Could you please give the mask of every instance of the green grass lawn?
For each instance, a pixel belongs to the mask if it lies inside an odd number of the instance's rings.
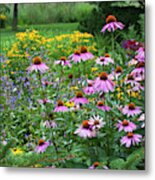
[[[78,23],[53,23],[53,24],[35,25],[24,26],[19,27],[18,31],[12,31],[10,26],[4,29],[0,29],[0,36],[1,46],[0,48],[3,52],[3,48],[10,48],[11,44],[15,41],[16,33],[18,32],[22,32],[26,30],[27,29],[34,29],[39,31],[41,35],[44,35],[46,37],[52,37],[56,35],[72,33],[74,31],[78,29]]]

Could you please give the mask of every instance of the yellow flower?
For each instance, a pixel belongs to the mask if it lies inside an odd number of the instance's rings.
[[[10,60],[8,60],[7,59],[6,64],[8,64],[12,61]]]
[[[19,155],[23,154],[23,151],[19,148],[12,148],[11,151],[13,154],[14,155]]]
[[[35,164],[34,167],[37,168],[41,168],[43,166],[40,164]]]
[[[128,91],[128,95],[131,97],[138,98],[139,96],[139,92],[137,91]]]
[[[68,107],[74,107],[74,102],[67,102],[64,104]]]
[[[36,49],[37,48],[33,47],[30,49],[35,51]]]
[[[16,73],[12,71],[11,72],[12,75]]]
[[[120,100],[124,100],[123,96],[123,92],[121,92],[117,94],[117,98]]]
[[[62,37],[60,36],[56,36],[56,40],[58,41],[61,41],[62,39]]]
[[[92,98],[88,100],[91,102],[95,102],[95,98]]]
[[[0,20],[1,20],[5,21],[7,18],[4,14],[0,14]]]
[[[78,90],[78,87],[77,86],[73,86],[69,88],[72,90]]]
[[[98,70],[98,68],[96,67],[92,67],[91,71],[94,72]]]
[[[29,46],[26,44],[25,44],[23,45],[23,49],[25,49]]]
[[[121,88],[119,87],[115,89],[119,92],[121,92]]]
[[[49,44],[47,44],[46,47],[49,48],[52,46]]]
[[[63,48],[63,47],[62,43],[61,45],[58,45],[57,48]]]

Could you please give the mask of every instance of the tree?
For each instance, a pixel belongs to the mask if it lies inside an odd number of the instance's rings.
[[[18,20],[18,4],[16,3],[14,4],[13,15],[13,19],[12,30],[17,30]]]

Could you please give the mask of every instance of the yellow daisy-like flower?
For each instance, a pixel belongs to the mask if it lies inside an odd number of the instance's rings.
[[[115,89],[119,92],[121,92],[121,88],[119,87]]]
[[[8,60],[7,59],[6,64],[8,64],[12,61],[10,60]]]
[[[71,89],[69,90],[74,90],[75,91],[79,89],[77,86],[73,86],[69,88]]]
[[[98,70],[98,68],[96,67],[92,67],[91,71],[94,72]]]
[[[16,73],[12,71],[11,72],[12,75]]]
[[[74,102],[67,102],[64,104],[68,107],[74,107]]]
[[[138,98],[139,96],[139,92],[137,91],[128,91],[128,95],[131,97]]]
[[[121,92],[117,94],[117,98],[120,100],[124,100],[123,96],[123,92]]]
[[[13,154],[14,155],[19,155],[23,154],[23,151],[19,148],[12,148],[11,151]]]

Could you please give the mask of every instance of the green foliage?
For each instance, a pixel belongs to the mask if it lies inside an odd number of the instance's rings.
[[[139,26],[137,23],[138,18],[139,20],[139,15],[142,13],[144,13],[144,5],[137,6],[134,4],[139,2],[131,3],[129,2],[130,5],[128,5],[128,2],[124,1],[122,2],[98,2],[97,4],[98,6],[94,8],[90,14],[86,17],[80,21],[80,24],[79,29],[82,31],[87,31],[91,33],[95,33],[102,29],[103,25],[105,25],[105,20],[107,16],[107,15],[111,14],[117,17],[117,20],[124,23],[125,25],[125,31],[131,25],[135,25],[136,30],[139,30]],[[126,5],[127,6],[122,6],[122,5]],[[130,13],[130,17],[129,15]]]
[[[110,162],[110,165],[111,169],[117,169],[122,170],[120,169],[129,170],[137,170],[137,168],[142,161],[143,163],[144,157],[144,148],[139,148],[141,149],[136,150],[125,159],[127,160],[125,160],[121,158],[116,159]]]
[[[9,5],[4,4],[0,4],[0,14],[5,14],[10,12],[10,10]]]
[[[19,8],[18,17],[18,24],[21,25],[25,25],[46,24],[60,22],[77,22],[87,16],[88,16],[89,13],[95,5],[92,5],[88,3],[64,3],[58,2],[60,3],[56,3],[52,2],[54,3],[42,3],[32,4],[34,3],[26,4],[19,4],[18,10]],[[11,10],[11,12],[8,17],[8,25],[11,25],[12,21],[12,19],[13,5],[9,5],[9,7]]]
[[[138,23],[140,26],[140,36],[142,39],[143,42],[145,39],[145,16],[142,14],[141,13],[139,20],[138,19]]]
[[[118,7],[131,7],[129,6],[139,8],[143,8],[144,4],[144,0],[126,0],[124,1],[120,1],[116,2],[118,1],[112,3],[111,6]]]
[[[1,63],[2,78],[0,78],[1,89],[0,136],[1,143],[0,154],[0,166],[25,167],[45,167],[68,168],[88,168],[94,164],[94,162],[98,162],[99,166],[94,168],[102,169],[105,167],[112,169],[128,169],[137,170],[144,169],[144,138],[145,134],[142,122],[137,120],[141,114],[129,117],[121,112],[122,108],[132,102],[139,106],[144,114],[144,90],[134,91],[126,82],[127,76],[135,69],[135,65],[128,66],[128,62],[137,54],[135,49],[129,55],[127,49],[122,48],[122,40],[135,39],[140,42],[143,41],[144,29],[144,16],[141,14],[140,21],[135,23],[140,25],[141,34],[137,35],[137,29],[135,25],[130,25],[128,29],[111,33],[101,34],[97,21],[103,25],[101,18],[105,19],[105,15],[101,10],[103,8],[111,12],[111,7],[104,2],[105,8],[102,3],[98,3],[98,7],[95,6],[94,13],[98,14],[97,19],[92,22],[90,14],[90,4],[84,3],[88,5],[88,14],[86,13],[89,19],[89,26],[93,28],[95,36],[87,33],[73,32],[77,27],[78,23],[65,23],[37,25],[25,25],[23,20],[26,15],[24,12],[28,11],[31,18],[24,19],[29,23],[33,22],[33,17],[39,17],[36,23],[42,22],[46,18],[46,14],[39,11],[43,8],[48,12],[47,14],[52,21],[76,21],[82,19],[86,20],[83,6],[79,3],[79,7],[75,9],[71,10],[71,6],[61,3],[58,10],[61,16],[57,19],[57,13],[53,20],[50,13],[51,7],[54,7],[51,12],[56,13],[57,4],[41,4],[34,5],[34,13],[24,9],[27,5],[22,4],[23,10],[23,18],[20,19],[20,33],[10,33],[10,30],[0,32],[2,36],[2,44],[3,48],[0,55]],[[77,106],[69,101],[75,97],[78,91],[82,91],[88,84],[87,79],[95,80],[99,76],[101,81],[100,73],[104,71],[109,75],[115,73],[116,66],[121,66],[122,70],[121,75],[113,79],[114,91],[110,90],[108,93],[96,92],[90,95],[83,93],[83,96],[88,99],[89,103]],[[80,50],[83,45],[87,46],[88,50],[95,56],[90,60],[77,63],[70,61],[72,67],[63,66],[53,63],[62,56],[68,56],[73,53],[76,49]],[[125,144],[121,146],[121,139],[126,136],[130,138],[125,130],[119,131],[116,124],[125,119],[129,120],[135,124],[137,128],[134,132],[142,136],[138,144],[131,143],[131,145],[128,149]],[[26,69],[34,60],[34,58],[39,55],[42,60],[49,68],[45,73],[35,72],[31,72],[27,73]],[[106,65],[100,65],[96,63],[96,59],[101,56],[111,57],[115,63]],[[74,132],[80,127],[86,131],[94,131],[95,135],[91,139],[87,133],[88,138],[84,138]],[[50,143],[44,153],[36,153],[36,147],[43,147],[39,143],[40,139]],[[98,128],[94,127],[100,123],[95,116],[93,125],[82,124],[85,120],[90,122],[90,120],[94,115],[98,115],[101,119],[104,125]],[[54,109],[58,106],[58,100],[62,100],[64,105],[68,107],[68,112],[55,112]],[[111,111],[104,111],[97,107],[99,101],[103,101],[103,105],[111,107]],[[46,97],[50,102],[40,102],[40,100],[45,100]],[[113,88],[107,83],[107,88]],[[72,11],[79,15],[76,17]],[[73,16],[69,16],[69,13],[73,13]],[[144,86],[144,80],[140,84]],[[29,5],[31,11],[33,6]],[[106,75],[105,80],[110,77]],[[123,8],[123,13],[127,7]],[[29,29],[25,33],[25,28]],[[98,28],[96,33],[94,28]],[[136,94],[131,95],[131,91]],[[118,15],[120,9],[118,8]],[[83,25],[84,28],[88,26]]]

